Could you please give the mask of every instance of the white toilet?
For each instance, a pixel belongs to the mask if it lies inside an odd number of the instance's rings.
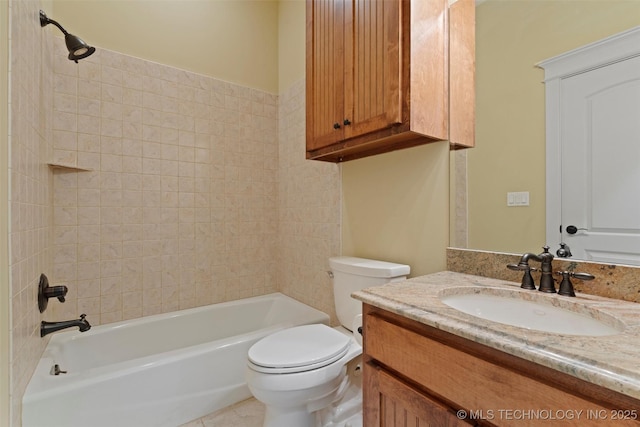
[[[361,391],[356,397],[350,387],[346,367],[347,363],[362,353],[362,338],[357,330],[362,323],[361,302],[352,298],[351,293],[364,288],[404,280],[410,271],[410,266],[352,257],[334,257],[329,259],[333,282],[336,313],[342,327],[332,328],[323,324],[304,325],[280,331],[261,339],[250,348],[248,354],[247,383],[254,397],[266,405],[264,427],[313,427],[325,425],[346,425],[337,423],[334,419],[347,416],[346,412],[354,409],[354,398],[357,402],[356,415],[361,418]],[[325,413],[316,417],[316,412],[324,409]]]

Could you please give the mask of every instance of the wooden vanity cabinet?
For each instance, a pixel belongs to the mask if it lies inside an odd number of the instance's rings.
[[[464,146],[473,146],[474,108],[475,3],[471,0],[459,0],[449,8],[447,0],[307,0],[306,71],[306,140],[307,158],[336,162],[343,161],[436,141],[451,139],[452,143]]]
[[[363,310],[364,349],[363,386],[364,399],[363,414],[365,427],[418,426],[442,427],[447,426],[600,426],[605,425],[640,426],[640,401],[633,398],[439,330],[364,303]]]
[[[475,424],[459,418],[453,409],[435,399],[373,363],[368,363],[365,368],[367,375],[363,384],[366,388],[367,404],[365,408],[365,426],[403,426],[468,427]]]

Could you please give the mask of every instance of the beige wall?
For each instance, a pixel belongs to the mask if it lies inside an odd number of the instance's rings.
[[[445,249],[448,243],[449,147],[447,141],[427,145],[348,162],[342,165],[343,171],[343,252],[347,254],[409,264],[412,276],[443,270],[446,265]]]
[[[545,241],[545,163],[544,96],[543,71],[533,65],[545,59],[640,24],[640,1],[516,1],[488,0],[477,7],[477,103],[476,148],[468,151],[468,211],[469,225],[468,248],[513,252],[538,251]],[[510,191],[530,191],[530,207],[506,207],[506,194]]]
[[[0,365],[0,425],[9,425],[10,406],[9,401],[9,353],[9,340],[10,310],[9,306],[10,300],[8,246],[8,104],[3,101],[8,99],[8,54],[9,50],[8,36],[8,2],[1,2],[0,7],[0,50],[1,54],[0,59],[0,205],[0,326]]]
[[[279,28],[278,35],[279,39],[278,60],[279,92],[283,92],[305,77],[305,53],[306,49],[305,45],[306,27],[305,0],[281,0],[279,3],[279,9],[278,22]]]
[[[53,0],[53,10],[46,10],[50,18],[57,20],[67,31],[80,37],[91,45],[210,76],[226,81],[274,93],[278,93],[278,33],[277,28],[278,2],[269,0],[152,0],[111,1],[107,0]]]

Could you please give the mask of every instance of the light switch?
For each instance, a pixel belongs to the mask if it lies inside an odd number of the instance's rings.
[[[529,191],[525,192],[507,192],[507,206],[529,206]]]

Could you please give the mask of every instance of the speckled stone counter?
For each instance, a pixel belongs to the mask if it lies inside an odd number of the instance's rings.
[[[531,291],[520,290],[519,283],[446,271],[410,279],[406,281],[366,289],[353,294],[354,298],[371,305],[521,358],[559,371],[640,400],[640,304],[583,294],[573,298]],[[524,293],[523,297],[563,308],[578,303],[584,307],[583,311],[599,313],[602,320],[615,326],[621,330],[619,334],[594,337],[588,336],[562,335],[526,329],[489,321],[461,312],[442,303],[438,295],[466,291],[449,288],[474,287],[491,288],[483,292],[499,294],[505,289]]]
[[[574,284],[576,291],[594,295],[640,303],[640,267],[584,261],[564,258],[554,258],[553,263],[553,271],[571,270],[577,272],[589,273],[595,276],[594,280],[586,282],[575,280]],[[513,254],[453,248],[447,248],[447,270],[457,272],[519,282],[522,276],[521,272],[507,269],[505,265],[518,262],[523,254]],[[537,283],[539,280],[539,272],[534,272],[533,276]],[[539,268],[539,264],[535,265],[531,265]]]

